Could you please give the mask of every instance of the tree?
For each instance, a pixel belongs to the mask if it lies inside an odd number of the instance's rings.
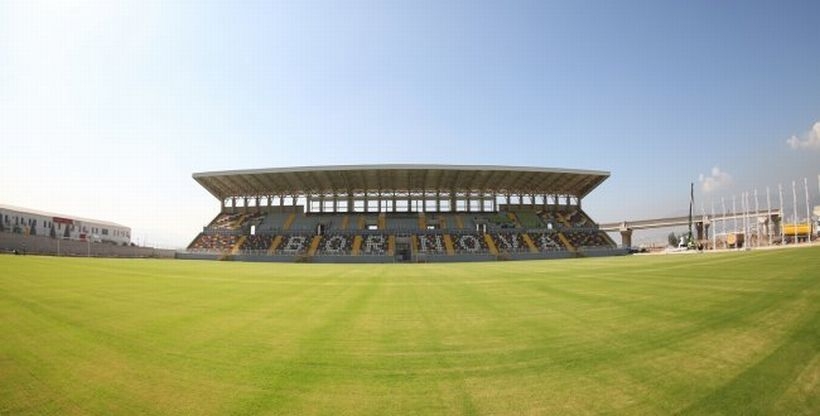
[[[63,236],[63,237],[68,238],[70,237],[70,233],[69,226],[68,224],[65,224],[65,230]]]
[[[670,232],[668,236],[668,241],[669,245],[673,247],[677,247],[679,239],[678,238],[675,234],[674,232]]]
[[[51,224],[50,233],[50,238],[56,238],[56,231],[53,223]]]

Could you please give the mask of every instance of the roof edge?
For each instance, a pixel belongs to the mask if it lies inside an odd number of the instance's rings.
[[[559,168],[524,166],[492,165],[456,165],[434,164],[364,164],[362,165],[340,165],[306,166],[234,170],[196,172],[192,174],[193,179],[219,176],[276,173],[310,172],[331,171],[376,170],[428,170],[432,169],[447,170],[467,170],[484,171],[488,170],[551,173],[563,173],[589,175],[609,177],[611,172],[605,171]]]

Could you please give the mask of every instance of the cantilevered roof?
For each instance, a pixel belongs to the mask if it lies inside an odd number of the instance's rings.
[[[501,194],[557,194],[584,197],[608,177],[610,172],[599,171],[488,165],[437,165],[415,164],[389,164],[385,165],[352,165],[297,167],[224,171],[194,173],[192,177],[219,200],[234,196],[262,196],[378,192],[432,192],[439,191],[452,192],[493,192]]]

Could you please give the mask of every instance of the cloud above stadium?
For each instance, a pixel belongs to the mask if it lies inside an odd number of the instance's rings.
[[[717,165],[711,169],[711,173],[708,175],[701,173],[699,176],[699,181],[703,192],[708,193],[727,188],[733,183],[733,179],[730,174],[721,170]]]
[[[800,135],[801,136],[794,135],[786,141],[791,148],[795,150],[806,149],[820,151],[820,120],[813,125],[811,130]]]

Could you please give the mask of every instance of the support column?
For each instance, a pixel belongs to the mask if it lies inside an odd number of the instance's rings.
[[[622,248],[628,248],[632,246],[632,241],[631,239],[633,230],[627,226],[626,222],[622,223],[619,231],[621,235],[622,241]]]

